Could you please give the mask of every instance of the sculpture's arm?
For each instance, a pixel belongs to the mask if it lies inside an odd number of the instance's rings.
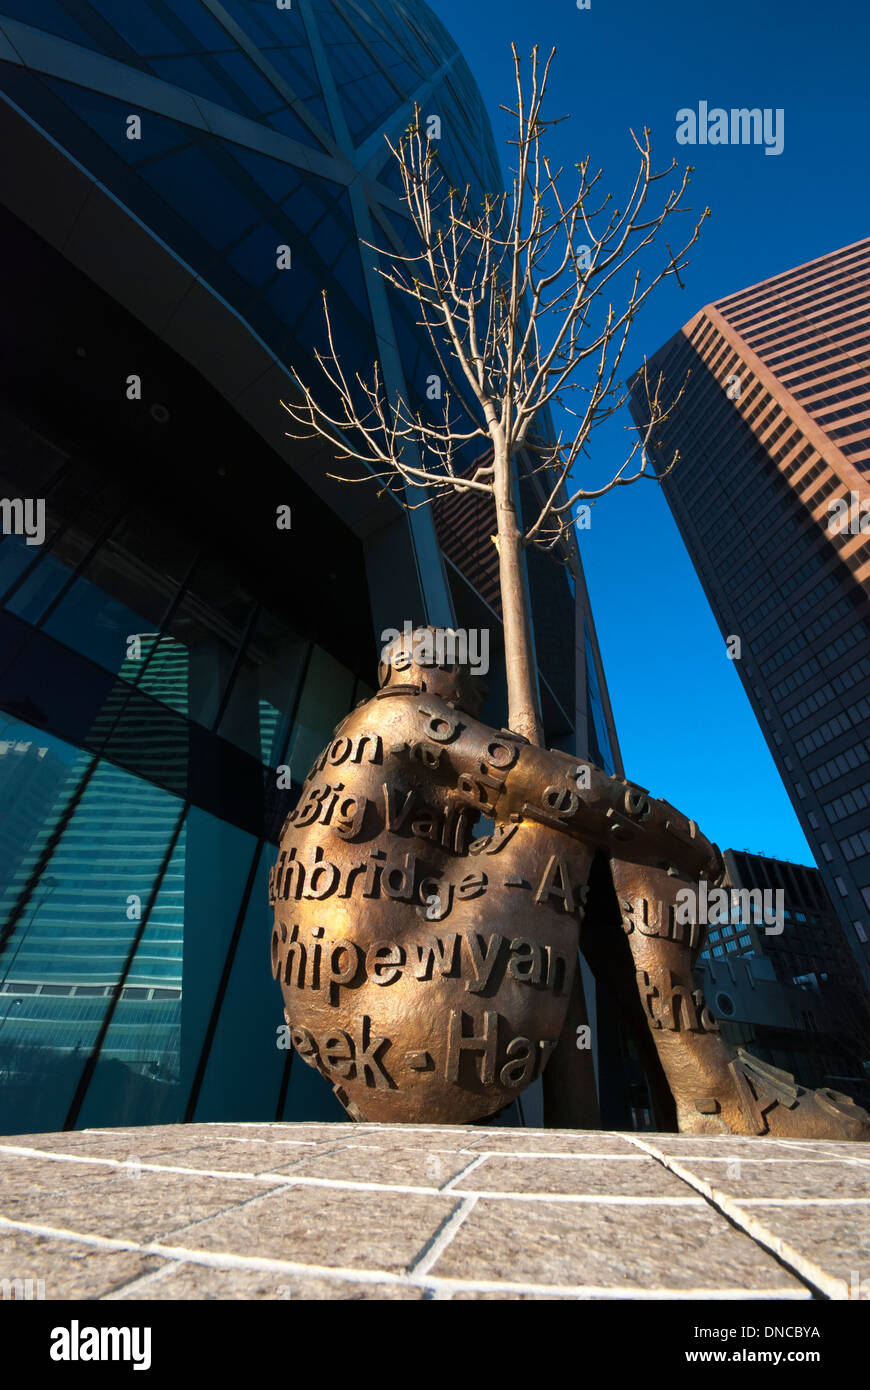
[[[696,824],[664,801],[650,798],[644,788],[566,753],[535,747],[508,730],[496,731],[434,694],[412,685],[387,687],[341,722],[333,732],[333,738],[379,730],[384,754],[406,760],[412,783],[414,765],[420,770],[421,786],[448,788],[479,813],[503,824],[513,818],[540,822],[585,844],[605,849],[616,858],[635,863],[673,866],[684,879],[707,877],[718,883],[724,869],[718,849],[700,833]],[[313,767],[308,782],[323,765],[328,749]]]
[[[696,824],[668,803],[648,796],[647,790],[616,775],[610,775],[594,765],[558,751],[524,746],[497,808],[500,816],[520,815],[538,820],[604,849],[619,859],[642,864],[673,865],[683,878],[707,877],[718,883],[725,869],[718,848],[701,833]]]

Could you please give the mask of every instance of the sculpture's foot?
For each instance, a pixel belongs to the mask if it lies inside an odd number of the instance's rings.
[[[826,1088],[810,1091],[800,1086],[791,1074],[769,1065],[740,1048],[728,1068],[730,1083],[722,1097],[704,1098],[679,1105],[678,1120],[680,1133],[699,1135],[726,1133],[777,1138],[796,1138],[849,1141],[870,1141],[870,1115],[847,1096]]]

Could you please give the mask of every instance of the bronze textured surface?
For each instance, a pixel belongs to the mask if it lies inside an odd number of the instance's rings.
[[[679,891],[719,884],[725,870],[718,850],[687,817],[643,789],[564,753],[530,746],[521,736],[480,723],[477,684],[464,668],[420,664],[407,636],[397,639],[380,669],[381,689],[344,719],[307,776],[297,807],[287,819],[270,885],[274,914],[271,956],[295,1050],[330,1082],[351,1119],[375,1122],[471,1123],[497,1113],[541,1074],[554,1050],[574,1043],[562,1034],[576,982],[579,938],[593,857],[608,858],[644,1018],[673,1097],[681,1132],[855,1138],[870,1136],[869,1117],[846,1097],[802,1090],[787,1074],[727,1047],[690,972],[707,927],[687,917]],[[625,972],[625,944],[614,941],[612,965]],[[481,816],[491,822],[491,833],[473,838]]]

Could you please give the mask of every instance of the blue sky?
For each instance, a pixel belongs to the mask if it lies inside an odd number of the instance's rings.
[[[868,15],[854,0],[735,0],[722,6],[699,0],[592,0],[591,10],[579,11],[572,0],[429,0],[466,55],[483,93],[503,159],[508,122],[498,105],[511,101],[511,40],[524,52],[557,46],[548,114],[571,116],[551,135],[554,160],[569,166],[589,153],[606,189],[622,194],[636,167],[628,128],[650,126],[659,168],[676,158],[695,167],[689,204],[712,209],[683,277],[686,289],[663,285],[637,321],[624,365],[629,369],[655,350],[704,304],[867,235],[868,189],[866,135]],[[591,529],[580,534],[581,547],[627,774],[699,821],[704,832],[719,843],[812,864],[811,854],[658,484],[641,483],[606,497],[594,509]],[[758,146],[679,146],[675,141],[677,111],[704,101],[712,106],[784,109],[784,151],[774,157]],[[619,467],[630,421],[627,411],[594,436],[588,475],[592,487]]]

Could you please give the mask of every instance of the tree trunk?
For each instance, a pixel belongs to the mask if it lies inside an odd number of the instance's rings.
[[[537,747],[543,744],[543,730],[538,707],[537,690],[532,652],[531,627],[523,568],[522,537],[518,522],[510,464],[508,460],[497,458],[497,450],[494,459],[494,484],[496,507],[500,586],[504,627],[504,638],[509,712],[508,723],[510,729],[522,735]]]

